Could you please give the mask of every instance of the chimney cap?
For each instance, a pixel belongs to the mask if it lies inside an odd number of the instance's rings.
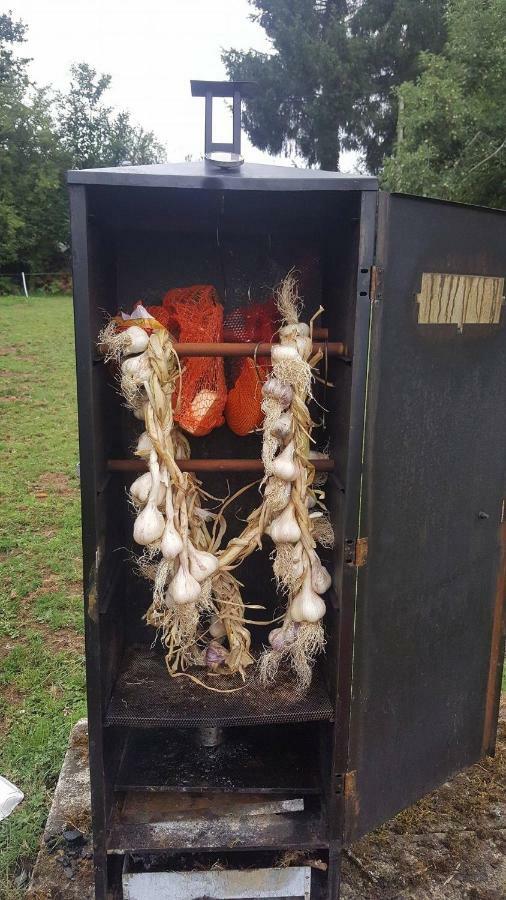
[[[191,92],[193,97],[204,97],[210,94],[216,97],[233,97],[235,93],[239,93],[243,98],[252,98],[257,92],[257,83],[249,81],[213,81],[191,80]]]

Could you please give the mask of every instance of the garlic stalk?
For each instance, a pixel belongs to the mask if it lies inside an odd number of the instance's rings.
[[[172,494],[172,489],[166,469],[164,467],[161,477],[165,484],[166,489],[165,496],[165,506],[166,522],[161,541],[161,551],[164,558],[169,561],[174,559],[183,551],[183,542],[174,525],[174,514]]]
[[[165,524],[164,518],[157,506],[158,500],[158,494],[160,483],[160,474],[156,451],[151,451],[149,464],[152,483],[146,504],[137,517],[134,524],[133,535],[135,542],[143,546],[147,546],[157,541],[161,537],[164,530]]]

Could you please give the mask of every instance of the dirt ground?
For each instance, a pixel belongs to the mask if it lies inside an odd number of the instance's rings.
[[[496,757],[488,758],[464,772],[344,852],[341,900],[506,900],[506,695],[502,702]],[[86,721],[82,720],[74,729],[28,894],[31,900],[93,900],[92,863],[89,835],[89,780],[87,770]]]

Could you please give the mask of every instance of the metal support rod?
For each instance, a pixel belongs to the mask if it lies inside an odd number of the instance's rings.
[[[260,343],[246,342],[244,343],[173,343],[174,351],[181,357],[249,357],[270,356],[272,343]],[[325,343],[315,342],[312,347],[314,352],[319,350],[331,357],[345,357],[345,345],[341,342],[331,342]]]
[[[260,473],[264,471],[263,461],[259,459],[215,459],[178,459],[177,464],[181,471],[202,472],[256,472]],[[147,461],[139,458],[132,459],[110,459],[107,463],[108,470],[112,472],[144,472],[147,468]],[[310,461],[317,472],[333,472],[335,463],[333,459],[316,459]]]

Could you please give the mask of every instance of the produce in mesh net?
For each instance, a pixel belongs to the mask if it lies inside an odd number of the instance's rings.
[[[223,360],[219,357],[193,357],[185,360],[181,382],[179,402],[174,412],[174,419],[184,430],[195,436],[203,436],[224,423],[223,413],[227,397]],[[165,294],[161,307],[148,307],[148,311],[167,329],[176,341],[183,343],[193,342],[212,343],[221,342],[223,335],[223,308],[212,285],[195,285],[188,287],[171,289]]]
[[[228,427],[239,436],[243,436],[259,428],[263,420],[261,387],[267,376],[270,364],[270,358],[258,357],[237,359],[232,362],[230,368],[230,385],[225,410],[225,417]],[[227,340],[241,342],[270,342],[276,330],[277,308],[275,302],[272,300],[267,303],[255,303],[236,308],[226,315],[224,322],[224,335]]]

